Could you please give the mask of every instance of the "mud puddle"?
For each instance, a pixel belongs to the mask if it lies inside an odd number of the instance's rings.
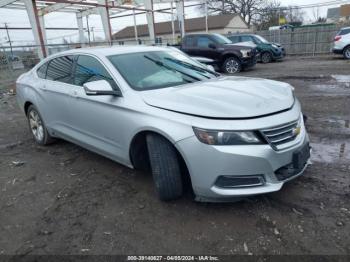
[[[348,163],[350,160],[350,143],[348,142],[340,141],[322,140],[319,142],[315,142],[311,143],[312,151],[312,153],[311,158],[312,162],[331,163],[341,162],[344,163]]]

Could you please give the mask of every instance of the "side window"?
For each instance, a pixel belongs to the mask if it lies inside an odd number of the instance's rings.
[[[116,85],[113,79],[102,64],[96,59],[92,57],[84,55],[79,55],[76,63],[76,67],[74,75],[73,82],[76,85],[83,86],[84,83],[100,80],[104,80],[108,81],[111,85],[112,87],[116,88]]]
[[[47,61],[46,63],[45,63],[37,69],[37,74],[39,78],[43,78],[44,79],[46,78],[46,74],[48,63]]]
[[[215,43],[207,37],[205,36],[199,36],[197,42],[197,46],[203,48],[208,48],[208,47],[210,43]]]
[[[243,42],[247,42],[252,41],[253,43],[253,40],[251,36],[241,36],[241,41]]]
[[[240,37],[238,36],[230,36],[229,39],[233,42],[231,43],[236,43],[240,42]]]
[[[345,35],[350,33],[350,28],[348,29],[344,29],[339,32],[339,35]]]
[[[191,36],[187,36],[185,39],[185,46],[190,47],[194,47],[195,45],[195,37]]]
[[[46,79],[67,83],[71,83],[71,77],[73,62],[73,56],[64,56],[56,58],[55,58],[51,60],[48,64],[47,72],[46,75]]]

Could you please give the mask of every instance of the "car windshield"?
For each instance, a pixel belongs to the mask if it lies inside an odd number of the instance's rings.
[[[224,36],[219,34],[213,34],[212,36],[214,39],[216,43],[223,44],[231,44],[232,42],[231,40]]]
[[[216,77],[220,75],[208,69],[203,65],[179,51],[173,50],[169,51],[162,51],[142,52],[114,55],[108,57],[108,58],[114,66],[133,89],[141,91],[176,86],[188,83],[191,83]]]
[[[255,36],[258,40],[259,41],[262,43],[266,43],[265,44],[270,42],[268,41],[263,37],[259,35],[257,35]]]

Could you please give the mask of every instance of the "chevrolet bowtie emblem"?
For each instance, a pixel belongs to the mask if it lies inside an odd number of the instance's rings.
[[[294,136],[298,136],[299,135],[301,131],[301,127],[297,127],[292,130],[294,131],[292,131]]]

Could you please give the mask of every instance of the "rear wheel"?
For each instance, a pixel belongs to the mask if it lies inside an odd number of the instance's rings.
[[[350,46],[348,46],[346,47],[345,48],[343,52],[343,55],[345,59],[350,59]]]
[[[173,145],[169,141],[162,137],[158,135],[154,134],[148,134],[146,138],[149,155],[150,163],[156,190],[160,199],[164,201],[174,200],[182,196],[183,192],[183,185],[182,181],[180,165],[178,159],[177,153]]]
[[[242,68],[241,63],[238,58],[234,57],[230,57],[226,59],[223,64],[223,71],[228,74],[234,74],[240,72]]]
[[[55,140],[49,134],[47,130],[40,114],[34,105],[30,105],[27,112],[27,116],[29,125],[29,127],[36,142],[41,145],[46,145],[51,143]]]
[[[268,52],[264,52],[263,54],[262,52],[261,59],[262,63],[270,63],[272,60],[272,55]]]

